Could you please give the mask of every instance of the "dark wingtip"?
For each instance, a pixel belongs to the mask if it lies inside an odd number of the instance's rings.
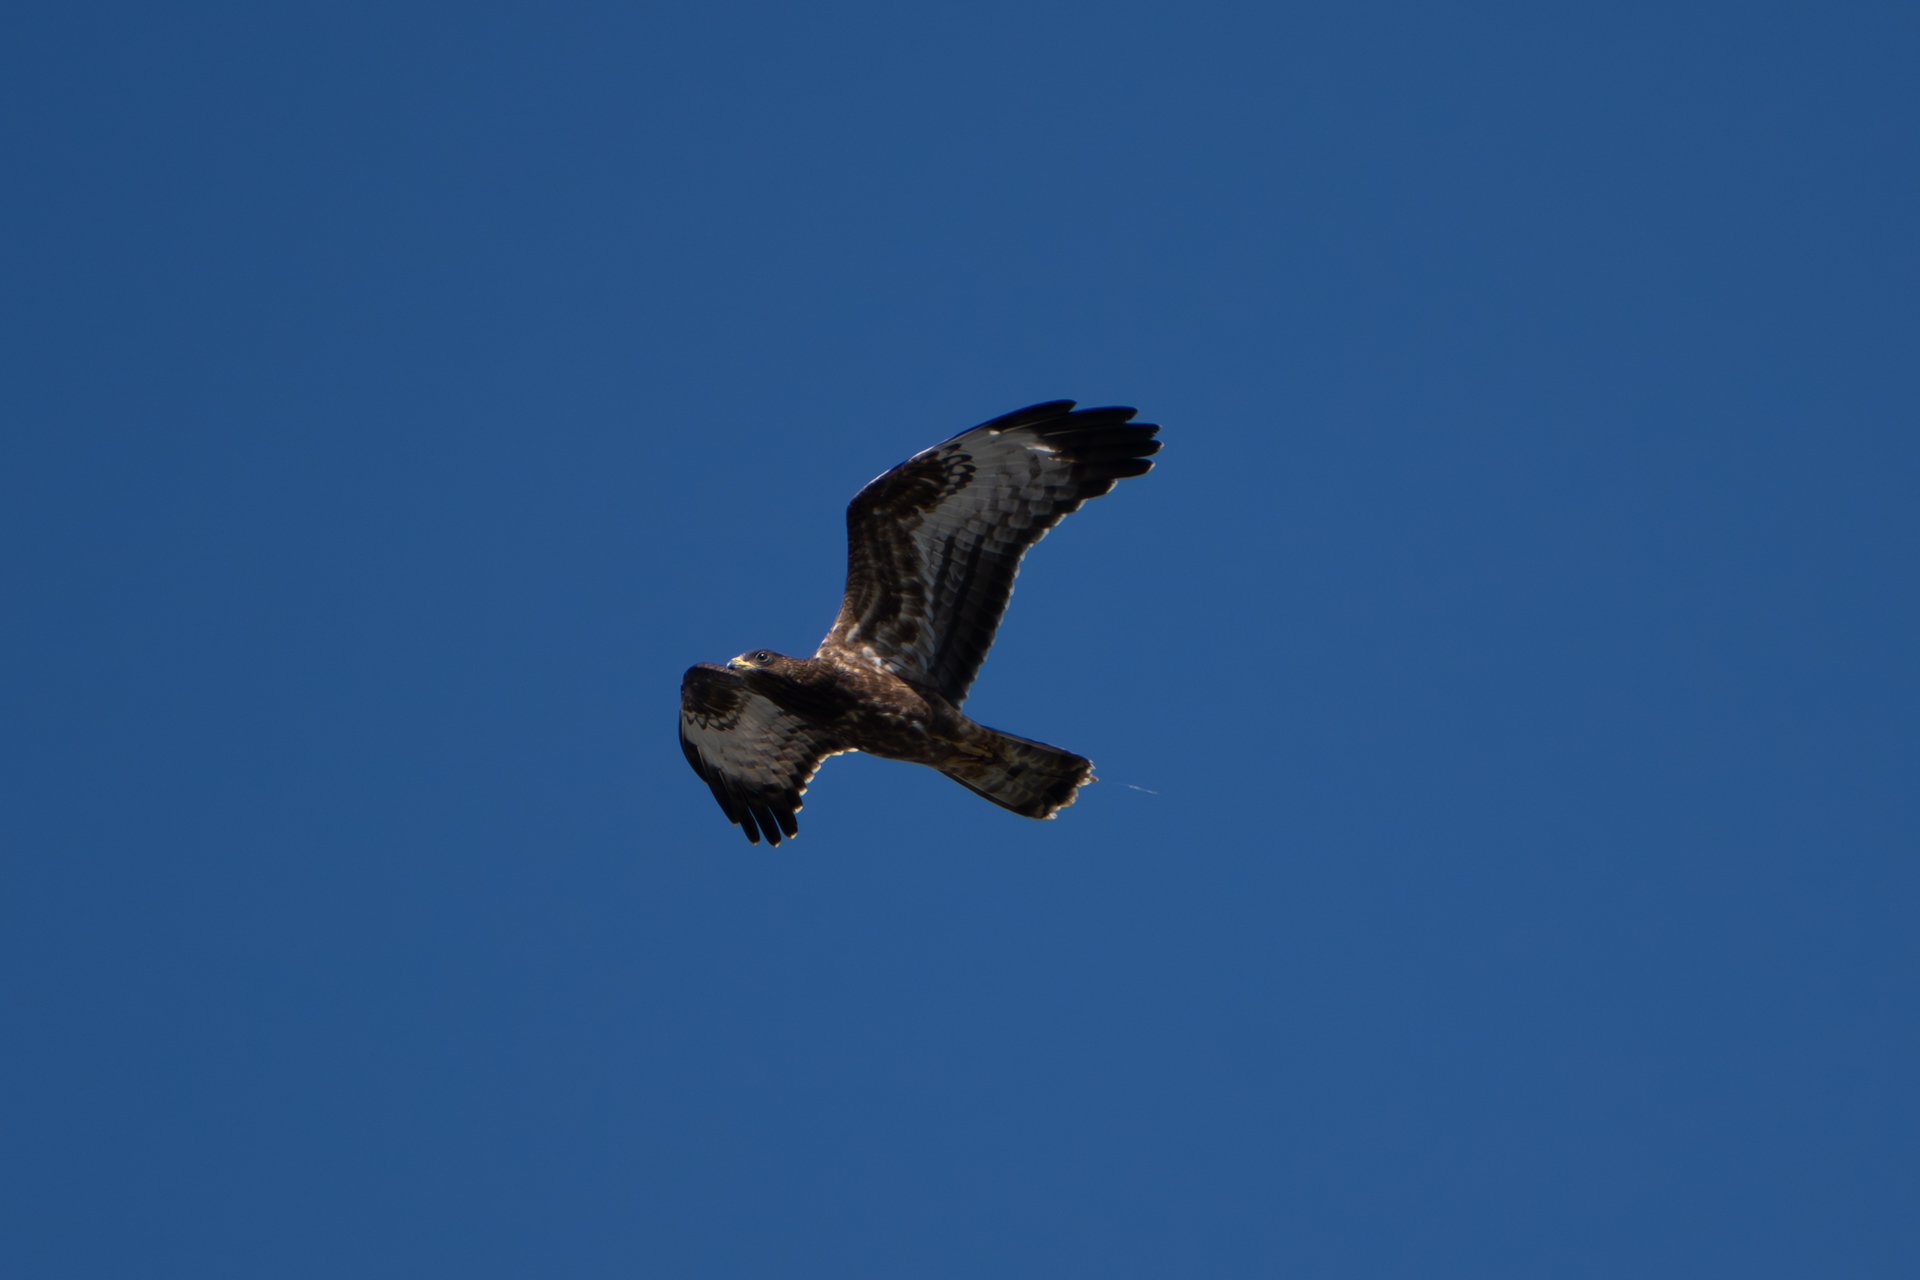
[[[781,843],[782,837],[781,824],[777,821],[773,808],[763,803],[751,806],[749,812],[772,847],[776,847]]]
[[[984,428],[999,432],[1050,420],[1065,416],[1073,410],[1076,402],[1069,400],[1056,400],[1031,405],[980,424],[979,428]]]

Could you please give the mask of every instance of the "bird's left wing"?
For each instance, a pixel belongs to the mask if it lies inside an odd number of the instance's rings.
[[[1133,422],[1133,408],[1074,409],[1072,401],[1054,401],[1007,414],[924,451],[872,481],[856,495],[848,510],[849,566],[843,606],[817,656],[882,669],[961,704],[994,638],[1025,552],[1081,503],[1109,492],[1119,480],[1150,471],[1157,425]]]
[[[683,677],[680,728],[682,748],[693,770],[707,783],[729,821],[741,826],[750,842],[758,844],[762,834],[776,847],[784,836],[797,836],[797,812],[807,785],[824,759],[849,749],[828,733],[749,689],[741,676],[713,664],[697,664]]]

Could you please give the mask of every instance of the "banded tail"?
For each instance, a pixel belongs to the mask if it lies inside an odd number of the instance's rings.
[[[989,758],[945,767],[940,771],[977,794],[1013,812],[1036,819],[1047,819],[1074,802],[1079,787],[1094,780],[1092,762],[1071,752],[980,726],[986,737],[974,742],[992,753]]]

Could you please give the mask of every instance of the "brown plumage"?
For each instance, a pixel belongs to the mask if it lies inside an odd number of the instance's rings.
[[[1055,401],[1007,414],[924,451],[867,484],[848,506],[849,566],[845,598],[833,627],[811,659],[753,650],[722,665],[701,663],[688,670],[682,685],[681,741],[686,757],[729,817],[755,843],[795,835],[802,794],[824,758],[852,750],[929,765],[997,804],[1028,817],[1052,818],[1092,776],[1092,763],[1069,752],[977,725],[959,710],[996,634],[1023,554],[1064,516],[1124,479],[1151,470],[1157,426],[1131,422],[1132,408],[1073,409],[1073,401]]]

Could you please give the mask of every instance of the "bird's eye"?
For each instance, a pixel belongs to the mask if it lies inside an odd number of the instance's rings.
[[[771,657],[770,653],[764,651],[760,651],[754,655],[754,660],[762,663],[770,661]]]

